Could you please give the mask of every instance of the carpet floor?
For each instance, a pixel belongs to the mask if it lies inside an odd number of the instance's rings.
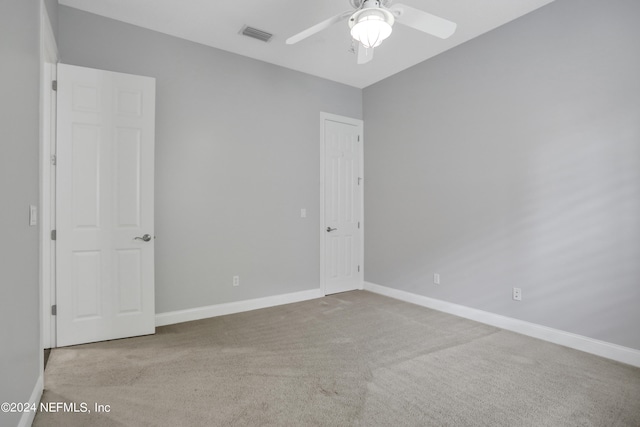
[[[33,425],[37,427],[110,426],[524,426],[640,426],[640,369],[507,331],[363,291],[354,291],[309,301],[158,328],[155,335],[55,349],[51,353],[45,375],[43,402],[67,402],[77,412],[38,412]],[[102,405],[103,412],[96,412],[96,404]]]

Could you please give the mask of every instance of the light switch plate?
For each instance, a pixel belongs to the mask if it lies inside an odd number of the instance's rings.
[[[33,205],[30,205],[29,210],[29,225],[32,226],[36,226],[37,224],[37,207]]]
[[[300,217],[302,218],[306,218],[307,216],[307,212],[305,208],[302,208],[300,212]]]

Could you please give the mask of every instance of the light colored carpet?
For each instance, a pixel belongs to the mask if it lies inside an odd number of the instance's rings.
[[[640,426],[640,369],[428,309],[362,291],[356,291],[305,302],[158,328],[156,335],[52,350],[45,376],[44,402],[85,402],[91,410],[95,403],[110,405],[110,413],[38,413],[34,426],[225,426],[229,425],[308,426]]]

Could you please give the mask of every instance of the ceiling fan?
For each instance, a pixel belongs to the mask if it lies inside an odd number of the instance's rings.
[[[457,25],[453,22],[403,4],[395,4],[391,6],[391,0],[348,0],[354,10],[348,10],[321,22],[285,40],[287,44],[295,44],[343,20],[349,18],[348,22],[353,40],[357,43],[358,64],[368,63],[373,57],[373,49],[381,44],[392,33],[392,27],[395,22],[443,39],[450,37],[455,31]]]

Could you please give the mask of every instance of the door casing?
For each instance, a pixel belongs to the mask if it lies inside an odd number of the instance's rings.
[[[55,329],[55,318],[51,313],[51,306],[55,304],[55,242],[51,240],[51,232],[55,227],[55,169],[54,164],[56,124],[56,94],[51,84],[56,78],[56,65],[59,57],[55,38],[45,4],[40,1],[41,19],[40,25],[41,43],[40,65],[41,69],[40,112],[40,173],[39,222],[40,248],[39,275],[40,285],[41,341],[42,349],[52,348],[56,346]]]

